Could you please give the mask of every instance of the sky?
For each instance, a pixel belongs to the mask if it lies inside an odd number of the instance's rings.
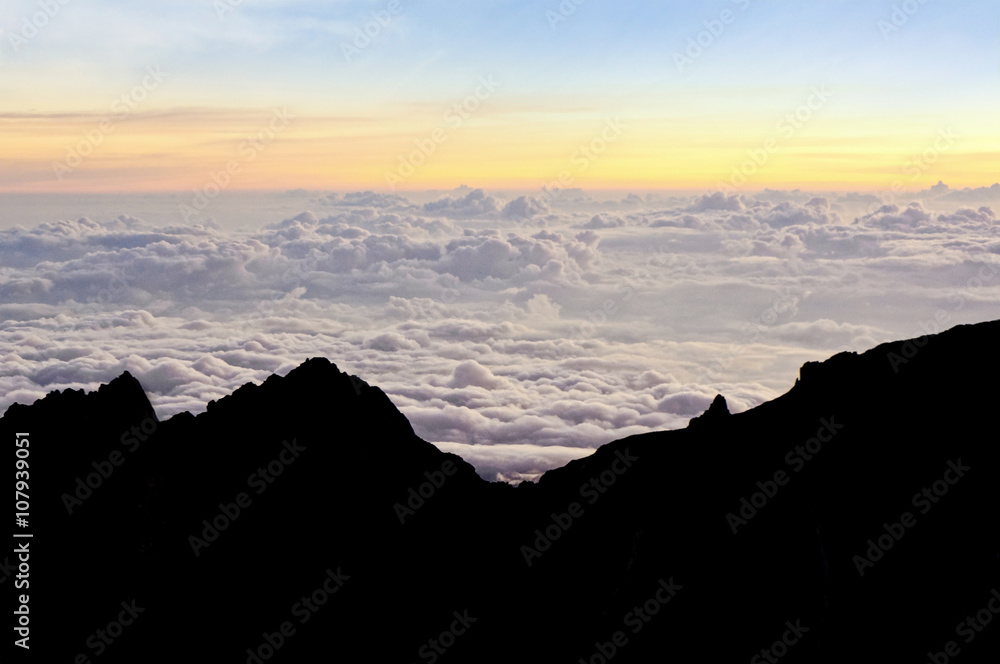
[[[995,182],[1000,148],[1000,2],[975,0],[852,1],[734,0],[675,2],[588,0],[367,1],[177,0],[135,3],[107,0],[6,0],[0,18],[0,192],[49,193],[186,191],[209,188],[234,163],[226,189],[421,190],[474,186],[533,191],[566,175],[574,185],[591,189],[711,189],[724,182],[770,139],[775,142],[746,184],[754,189],[807,187],[825,190],[871,190],[900,183],[913,192],[943,180],[955,187],[977,187]],[[942,130],[956,136],[947,153],[930,154]],[[620,129],[613,142],[601,140],[610,121]],[[926,172],[923,155],[934,159],[935,174]]]
[[[385,391],[423,438],[468,460],[486,480],[526,481],[623,436],[683,427],[722,393],[734,413],[752,408],[791,389],[801,364],[1000,315],[1000,2],[755,0],[686,2],[582,1],[373,2],[5,0],[0,19],[0,411],[67,388],[93,390],[129,370],[145,388],[159,418],[205,410],[207,403],[320,355]]]

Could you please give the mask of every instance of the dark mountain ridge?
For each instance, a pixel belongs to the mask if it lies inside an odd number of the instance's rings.
[[[721,397],[686,429],[628,437],[518,487],[483,481],[468,463],[420,439],[382,391],[340,371],[326,359],[311,359],[287,375],[244,386],[195,417],[185,412],[160,423],[138,381],[126,373],[92,393],[56,391],[30,406],[13,404],[0,421],[5,441],[28,431],[31,453],[31,655],[52,662],[266,661],[559,662],[746,661],[830,662],[865,661],[996,661],[1000,647],[1000,594],[990,610],[991,593],[1000,587],[1000,458],[996,429],[999,320],[806,364],[790,392],[747,412],[731,415]],[[111,629],[120,615],[131,624]]]

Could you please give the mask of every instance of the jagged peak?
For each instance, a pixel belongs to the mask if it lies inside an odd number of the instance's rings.
[[[689,428],[693,426],[697,427],[707,423],[719,421],[731,416],[726,399],[723,395],[717,394],[708,409],[700,415],[693,418],[689,423]]]

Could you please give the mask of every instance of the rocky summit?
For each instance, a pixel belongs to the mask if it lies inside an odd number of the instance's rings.
[[[920,662],[997,662],[1000,651],[1000,453],[997,426],[1000,321],[968,326],[807,364],[789,393],[744,413],[731,414],[722,395],[686,429],[628,437],[519,487],[485,481],[463,460],[420,439],[385,394],[320,357],[208,405],[207,412],[158,420],[140,384],[127,372],[95,392],[55,391],[32,405],[12,405],[0,421],[1,436],[17,449],[30,499],[29,519],[0,565],[0,587],[15,598],[14,639],[26,636],[32,655],[45,662],[459,662]]]

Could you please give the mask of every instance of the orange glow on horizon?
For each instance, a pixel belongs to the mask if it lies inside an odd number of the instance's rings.
[[[735,126],[724,132],[713,126],[695,132],[693,121],[630,120],[570,115],[562,122],[550,120],[524,125],[522,115],[485,114],[455,126],[443,125],[437,112],[429,111],[404,119],[382,116],[299,116],[268,109],[249,111],[181,111],[149,113],[110,123],[100,114],[0,116],[0,193],[125,193],[188,191],[224,181],[230,190],[400,190],[452,189],[461,185],[493,189],[541,191],[543,186],[595,190],[716,190],[722,182],[742,191],[797,188],[821,191],[884,191],[894,184],[902,191],[919,191],[942,180],[953,188],[991,186],[1000,172],[1000,137],[990,134],[990,122],[968,123],[973,131],[944,140],[927,128],[874,138],[875,130],[861,132],[856,119],[828,125],[822,133],[807,127],[792,139],[774,134],[770,120],[756,123],[754,133]]]

